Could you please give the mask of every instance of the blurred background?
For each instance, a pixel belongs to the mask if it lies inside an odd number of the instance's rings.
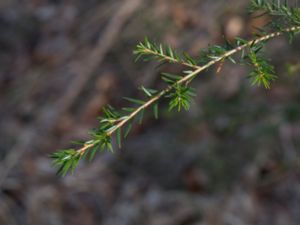
[[[0,225],[203,225],[300,225],[300,181],[299,159],[300,137],[300,37],[291,46],[283,36],[269,42],[267,51],[275,66],[279,79],[269,91],[251,86],[247,76],[249,72],[248,68],[226,63],[217,75],[215,67],[204,73],[194,81],[193,86],[197,91],[197,96],[190,112],[168,113],[166,103],[161,103],[160,119],[156,120],[149,115],[143,124],[135,126],[121,150],[115,149],[115,154],[107,153],[99,154],[92,163],[81,163],[75,174],[62,178],[57,176],[48,156],[58,149],[70,147],[70,140],[88,140],[88,130],[97,126],[97,117],[101,112],[101,107],[109,103],[117,108],[125,106],[122,96],[142,96],[136,88],[142,84],[146,87],[163,87],[159,77],[160,70],[179,73],[183,67],[168,64],[158,68],[156,63],[134,63],[133,47],[146,36],[155,41],[169,44],[175,48],[186,51],[195,56],[209,44],[222,43],[222,35],[231,40],[237,36],[250,38],[254,28],[267,23],[265,19],[254,20],[247,12],[248,0],[90,0],[0,0]]]

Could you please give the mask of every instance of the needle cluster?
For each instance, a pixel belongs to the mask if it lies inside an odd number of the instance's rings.
[[[76,142],[79,146],[79,148],[61,150],[52,154],[53,163],[58,169],[58,174],[65,175],[70,171],[74,171],[80,161],[85,158],[93,159],[97,152],[106,150],[113,151],[113,141],[115,141],[120,148],[123,139],[127,137],[134,123],[142,123],[144,115],[147,109],[152,108],[152,113],[156,119],[159,115],[159,100],[165,98],[169,103],[169,110],[181,111],[182,109],[189,110],[195,96],[195,91],[191,86],[191,81],[202,72],[217,64],[217,73],[221,70],[224,61],[228,60],[235,64],[247,65],[253,68],[249,76],[252,85],[264,86],[268,90],[271,86],[272,82],[276,80],[275,70],[263,51],[268,40],[281,35],[287,35],[292,41],[296,34],[300,32],[300,8],[296,6],[289,6],[287,2],[263,0],[251,0],[250,12],[263,12],[259,16],[267,15],[272,18],[272,22],[264,27],[257,29],[254,39],[250,41],[237,37],[233,43],[226,40],[224,46],[216,45],[209,46],[204,50],[200,50],[199,56],[193,57],[184,52],[179,53],[170,47],[166,47],[161,44],[157,44],[150,41],[146,38],[144,42],[139,43],[134,51],[137,60],[144,59],[145,61],[154,60],[160,63],[177,63],[183,65],[185,68],[180,75],[176,74],[164,73],[161,74],[161,79],[165,84],[165,88],[161,90],[152,89],[142,86],[138,89],[144,94],[144,98],[140,99],[125,97],[123,98],[129,103],[129,107],[125,107],[120,110],[117,110],[111,106],[104,107],[102,115],[99,119],[99,128],[90,131],[90,140],[82,142]]]
[[[299,3],[296,1],[294,1],[294,5],[287,4],[290,2],[286,0],[284,2],[279,0],[274,0],[270,1],[264,0],[254,0],[251,2],[250,11],[252,12],[259,11],[263,11],[263,13],[268,14],[271,16],[275,16],[282,20],[291,24],[298,25],[300,25],[300,9],[298,5]]]

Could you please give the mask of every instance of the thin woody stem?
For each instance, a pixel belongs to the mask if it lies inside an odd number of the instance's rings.
[[[146,49],[144,52],[148,54],[149,54],[161,57],[162,58],[164,58],[164,60],[175,63],[178,63],[191,68],[197,69],[201,68],[200,66],[196,65],[194,65],[185,61],[181,60],[178,60],[169,56],[162,54],[161,54],[150,49]]]
[[[79,153],[77,154],[83,155],[86,150],[94,146],[96,144],[86,144],[76,152]]]
[[[181,61],[175,60],[170,57],[163,55],[159,54],[161,56],[165,57],[166,60],[174,62],[180,63],[186,66],[195,68],[195,70],[181,79],[176,82],[172,85],[170,85],[139,107],[137,108],[131,113],[127,116],[123,120],[118,122],[113,128],[107,132],[107,135],[110,136],[119,129],[121,128],[128,122],[132,119],[140,112],[148,107],[157,101],[163,96],[174,88],[175,85],[182,84],[188,82],[193,78],[203,71],[215,64],[235,54],[252,45],[274,38],[284,34],[285,33],[292,32],[300,30],[300,26],[294,26],[285,29],[279,32],[274,32],[256,39],[248,41],[248,42],[227,52],[203,66],[198,66],[186,63]],[[94,146],[96,144],[85,144],[82,148],[78,150],[78,154],[83,154],[86,150]],[[158,55],[156,52],[148,52],[153,54]]]

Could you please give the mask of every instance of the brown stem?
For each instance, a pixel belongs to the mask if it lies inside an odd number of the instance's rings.
[[[172,90],[174,85],[179,84],[181,84],[187,82],[203,71],[215,64],[225,59],[246,48],[250,46],[279,36],[285,33],[289,32],[293,32],[297,30],[300,30],[300,26],[296,26],[288,28],[287,28],[282,31],[278,32],[274,32],[256,39],[248,41],[247,43],[240,46],[227,52],[203,66],[194,66],[195,70],[191,73],[176,82],[173,86],[169,86],[150,99],[131,113],[123,120],[117,123],[107,134],[109,136],[111,136],[114,132],[122,127],[129,121],[134,118],[137,114],[151,105],[171,90]],[[77,150],[81,153],[82,153],[89,148],[93,146],[93,144],[89,144],[91,145],[84,145],[81,149]],[[180,63],[187,66],[191,67],[192,65],[190,64],[179,62]],[[166,57],[166,60],[173,61],[175,60],[168,57]]]

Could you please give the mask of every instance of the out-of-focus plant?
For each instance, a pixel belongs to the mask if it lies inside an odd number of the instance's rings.
[[[58,151],[52,154],[53,161],[54,165],[58,167],[58,174],[65,175],[69,170],[73,171],[81,160],[87,157],[92,160],[97,152],[105,150],[113,151],[112,146],[112,137],[115,133],[115,138],[119,147],[121,147],[121,140],[127,137],[133,124],[136,120],[142,122],[145,110],[151,108],[156,119],[159,113],[159,100],[165,98],[169,100],[169,110],[175,109],[180,112],[183,109],[188,110],[195,94],[194,90],[191,86],[191,81],[203,71],[217,64],[222,65],[225,60],[228,60],[235,64],[249,65],[253,69],[249,76],[252,85],[262,86],[267,89],[271,88],[271,83],[275,81],[277,77],[275,74],[274,68],[263,52],[266,44],[269,40],[282,35],[286,35],[292,41],[295,35],[300,32],[300,8],[296,6],[291,6],[278,0],[252,0],[250,6],[250,12],[257,13],[261,16],[267,15],[271,17],[271,22],[264,27],[258,29],[252,40],[247,40],[237,37],[233,43],[226,40],[223,46],[217,45],[213,45],[204,50],[201,50],[199,56],[194,58],[185,53],[179,53],[170,47],[154,43],[150,41],[146,38],[143,42],[139,43],[134,51],[137,60],[142,59],[145,61],[153,60],[162,63],[176,63],[181,64],[186,67],[180,75],[167,73],[162,73],[161,78],[166,85],[165,89],[161,90],[150,89],[142,86],[139,89],[144,93],[145,99],[123,98],[133,105],[118,111],[110,105],[103,109],[103,114],[99,119],[99,127],[89,132],[91,136],[90,141],[78,142],[75,143],[79,145],[79,149],[67,149]]]
[[[300,62],[299,62],[295,64],[287,64],[286,67],[287,70],[289,75],[293,75],[298,72],[300,71]]]

